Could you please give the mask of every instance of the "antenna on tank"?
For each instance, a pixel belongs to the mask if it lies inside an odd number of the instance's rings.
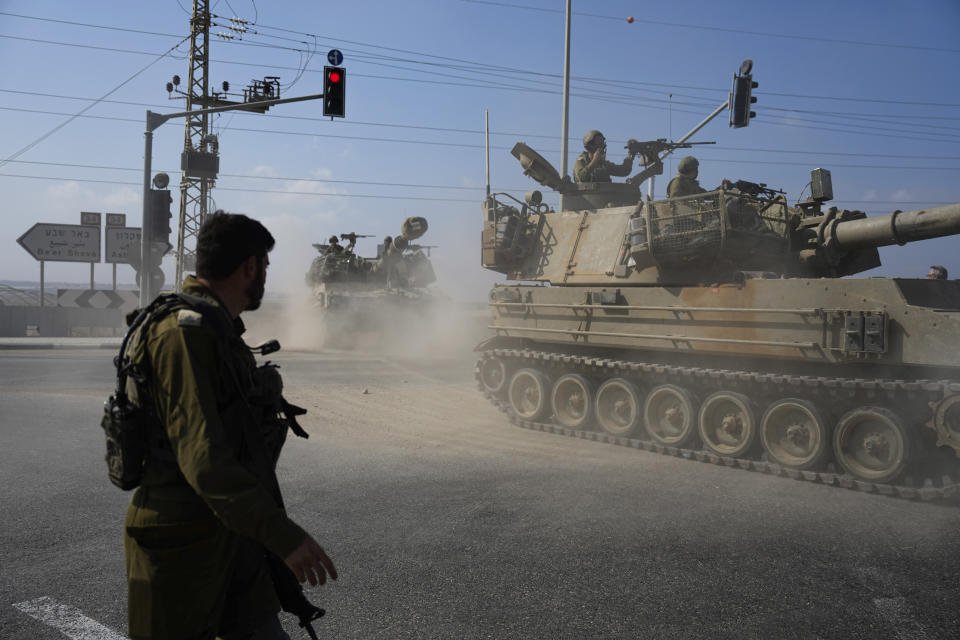
[[[489,133],[489,111],[485,109],[485,141],[486,163],[486,197],[489,199],[491,191],[490,168],[490,156]]]

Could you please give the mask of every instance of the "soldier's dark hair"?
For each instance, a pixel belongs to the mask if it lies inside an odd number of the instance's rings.
[[[944,279],[944,280],[948,278],[948,273],[947,269],[943,266],[939,265],[931,265],[930,269],[937,271],[937,279]]]
[[[242,214],[230,214],[218,209],[214,214],[207,217],[199,231],[196,250],[197,262],[197,276],[205,279],[220,280],[227,278],[246,260],[252,256],[262,258],[273,248],[275,241],[272,235],[261,223]]]

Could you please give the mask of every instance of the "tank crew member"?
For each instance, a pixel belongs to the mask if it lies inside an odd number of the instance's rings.
[[[699,167],[699,162],[694,156],[686,156],[678,161],[677,170],[677,175],[668,183],[667,190],[667,197],[671,198],[696,195],[703,193],[707,193],[707,191],[701,187],[697,179]],[[721,183],[723,188],[727,189],[731,188],[732,184],[729,180],[725,179]]]
[[[591,130],[584,136],[583,141],[585,151],[578,156],[573,169],[573,177],[576,183],[599,182],[611,182],[611,176],[617,176],[621,177],[629,175],[632,169],[633,155],[629,153],[620,165],[606,160],[606,142],[602,133],[597,130]]]
[[[939,265],[934,265],[930,267],[925,279],[946,280],[948,277],[948,273],[947,269],[943,266]]]
[[[339,240],[336,235],[332,235],[328,241],[328,247],[326,251],[329,254],[340,254],[344,252],[343,247],[339,244]]]
[[[202,300],[203,310],[176,309],[145,325],[137,356],[148,362],[143,390],[166,446],[149,454],[141,484],[133,496],[125,517],[124,542],[128,588],[129,637],[134,639],[237,638],[288,638],[277,617],[289,575],[275,573],[290,571],[298,582],[323,583],[338,576],[333,564],[319,544],[287,515],[280,498],[273,467],[282,441],[268,415],[283,385],[276,373],[268,375],[257,365],[242,338],[241,312],[258,308],[264,295],[266,271],[275,239],[261,223],[245,216],[219,212],[207,218],[196,239],[197,275],[184,279],[182,292]]]
[[[677,167],[677,175],[671,179],[667,187],[667,197],[671,198],[701,194],[706,192],[700,185],[697,179],[698,175],[699,162],[694,156],[686,156],[679,161]]]

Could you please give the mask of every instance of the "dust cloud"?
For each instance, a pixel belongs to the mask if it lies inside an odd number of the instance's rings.
[[[308,351],[331,350],[349,351],[427,361],[444,361],[473,358],[473,348],[488,335],[488,312],[485,304],[456,302],[440,295],[433,299],[400,306],[387,298],[364,301],[363,308],[332,311],[321,309],[312,296],[304,295],[264,301],[262,309],[242,315],[248,331],[245,337],[247,343],[253,345],[273,338],[277,339],[285,351]]]

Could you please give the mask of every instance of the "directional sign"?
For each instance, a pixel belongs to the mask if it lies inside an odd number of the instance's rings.
[[[89,289],[85,290],[63,289],[58,289],[57,303],[59,307],[71,307],[105,309],[120,309],[125,312],[135,309],[139,302],[139,295],[137,291],[127,290],[103,290]]]
[[[331,65],[336,66],[340,66],[343,60],[343,55],[341,51],[337,49],[332,49],[327,53],[327,58]]]
[[[141,228],[114,227],[109,226],[105,228],[104,237],[105,243],[104,262],[111,263],[139,264],[140,260]],[[135,259],[131,263],[131,255]]]
[[[16,241],[38,261],[100,262],[100,227],[47,223],[36,223]]]
[[[106,227],[124,227],[126,223],[126,214],[118,213],[106,213]]]

